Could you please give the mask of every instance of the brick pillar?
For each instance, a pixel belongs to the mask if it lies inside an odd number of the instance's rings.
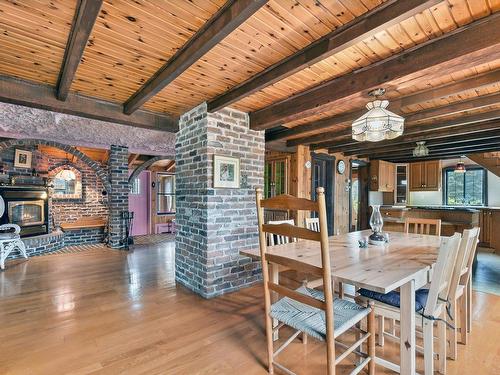
[[[207,104],[203,103],[181,117],[176,142],[176,223],[177,227],[176,244],[176,280],[205,298],[213,297],[249,285],[261,278],[259,264],[239,255],[240,250],[258,247],[258,234],[255,201],[255,187],[262,187],[264,174],[264,132],[250,130],[248,115],[240,111],[225,109],[215,113],[207,113]],[[240,189],[213,188],[213,155],[231,156],[240,159]]]
[[[125,234],[125,228],[122,217],[122,212],[128,210],[128,195],[129,191],[128,182],[128,148],[124,146],[111,145],[110,149],[109,162],[109,177],[111,188],[109,195],[109,217],[110,221],[109,246],[113,248],[122,248],[126,245],[121,242]]]

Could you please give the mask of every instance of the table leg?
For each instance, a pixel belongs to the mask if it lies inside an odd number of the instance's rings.
[[[272,283],[279,284],[279,265],[275,264],[269,263],[269,266],[270,280]],[[276,292],[272,292],[271,295],[271,303],[275,303],[278,298],[278,294]],[[276,341],[279,339],[279,334],[278,329],[277,331],[273,333],[273,340]],[[277,319],[273,319],[273,329],[277,327],[279,323]]]
[[[411,280],[400,288],[400,304],[401,308],[400,337],[400,373],[403,375],[414,375],[416,368],[415,362],[416,358],[416,354],[415,350],[416,346],[415,327],[415,281]]]

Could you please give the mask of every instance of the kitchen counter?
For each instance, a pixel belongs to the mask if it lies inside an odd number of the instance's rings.
[[[441,220],[441,233],[446,236],[451,235],[456,232],[461,232],[465,229],[474,227],[479,225],[480,210],[476,208],[447,206],[381,206],[381,212],[385,222],[384,226],[385,230],[404,231],[404,223],[406,218],[438,219]]]

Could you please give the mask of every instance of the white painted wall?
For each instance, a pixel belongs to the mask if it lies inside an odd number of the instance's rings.
[[[410,192],[409,197],[409,205],[443,205],[443,194],[441,189],[440,191],[420,192]],[[488,206],[493,206],[500,207],[500,178],[490,172],[487,172],[488,192]],[[450,159],[442,161],[442,166],[443,168],[451,166],[455,166],[460,159]],[[467,165],[475,165],[477,164],[468,158],[464,158],[463,162]]]

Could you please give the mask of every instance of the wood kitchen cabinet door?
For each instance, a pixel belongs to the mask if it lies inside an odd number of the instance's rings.
[[[440,161],[439,160],[435,161],[428,161],[424,163],[425,173],[425,177],[424,186],[426,190],[439,190],[440,186],[441,178],[441,174]]]
[[[415,191],[422,190],[423,184],[423,163],[410,163],[410,190]]]

